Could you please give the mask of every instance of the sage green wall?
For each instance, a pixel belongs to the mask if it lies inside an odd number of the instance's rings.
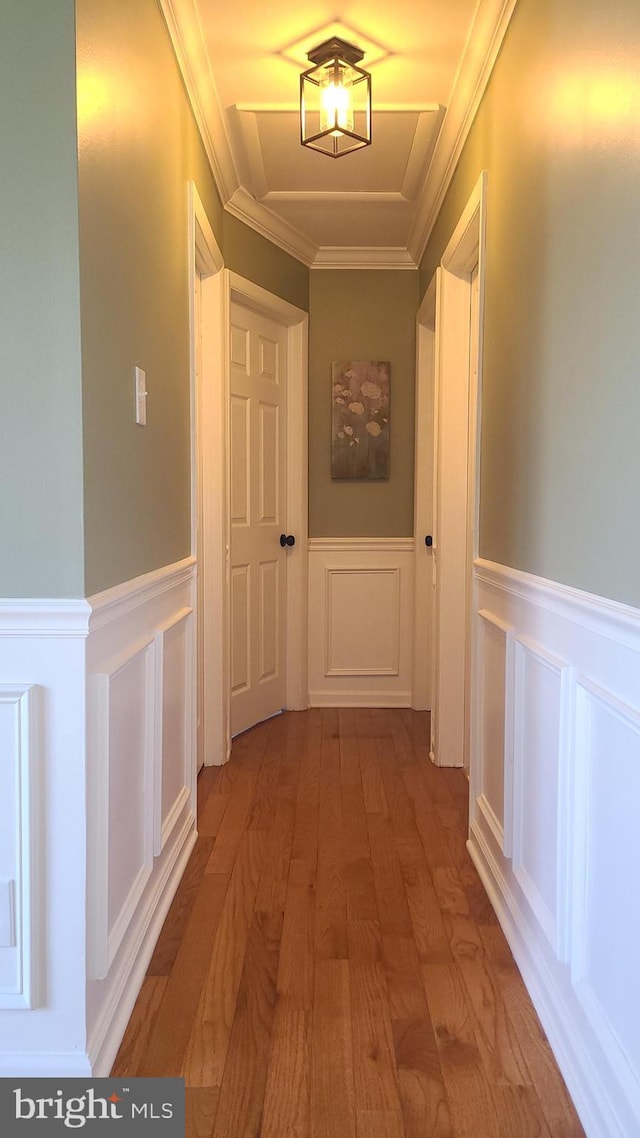
[[[227,266],[305,308],[308,269],[238,223],[227,224],[187,99],[157,0],[77,0],[81,298],[82,310],[86,589],[88,595],[182,558],[190,553],[190,452],[187,203],[187,180],[194,180],[224,252]],[[134,366],[147,371],[148,427],[134,424]]]
[[[640,6],[636,0],[519,0],[502,52],[422,262],[421,285],[424,290],[481,169],[488,170],[487,270],[482,421],[480,552],[486,558],[640,607],[640,512],[636,502],[640,476],[640,212]]]
[[[309,536],[411,536],[413,532],[413,483],[415,359],[415,325],[418,297],[418,273],[413,271],[317,270],[311,272],[310,293],[309,431]],[[331,362],[351,359],[389,360],[391,364],[390,417],[390,480],[371,483],[332,481],[330,466],[331,432]]]
[[[301,263],[226,211],[223,216],[223,247],[225,262],[228,268],[307,312],[309,307],[309,269]]]
[[[78,212],[75,102],[74,3],[68,0],[43,5],[40,0],[3,0],[0,47],[0,597],[76,597],[83,596],[81,385],[77,216]]]

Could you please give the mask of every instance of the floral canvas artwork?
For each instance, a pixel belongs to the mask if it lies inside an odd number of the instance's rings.
[[[344,480],[361,479],[385,479],[389,477],[390,361],[342,361],[332,363],[332,433],[331,478]]]

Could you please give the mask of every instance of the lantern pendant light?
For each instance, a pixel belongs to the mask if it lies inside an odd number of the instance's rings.
[[[357,66],[364,56],[364,52],[336,37],[321,44],[308,54],[308,59],[315,65],[301,75],[300,92],[301,144],[335,158],[371,144],[371,78],[368,72]]]

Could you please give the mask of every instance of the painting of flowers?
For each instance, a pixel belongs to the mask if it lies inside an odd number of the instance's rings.
[[[389,479],[390,361],[341,361],[332,363],[332,433],[331,478],[344,480],[363,479]]]

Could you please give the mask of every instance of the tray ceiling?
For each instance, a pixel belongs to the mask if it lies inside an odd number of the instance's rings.
[[[160,0],[225,208],[311,266],[416,266],[492,67],[516,0],[399,0],[341,4],[338,17],[333,6],[320,3],[302,5],[283,0],[274,8],[259,0]],[[334,161],[300,145],[298,107],[299,76],[308,65],[307,52],[335,34],[365,51],[363,63],[373,78],[372,146]]]

